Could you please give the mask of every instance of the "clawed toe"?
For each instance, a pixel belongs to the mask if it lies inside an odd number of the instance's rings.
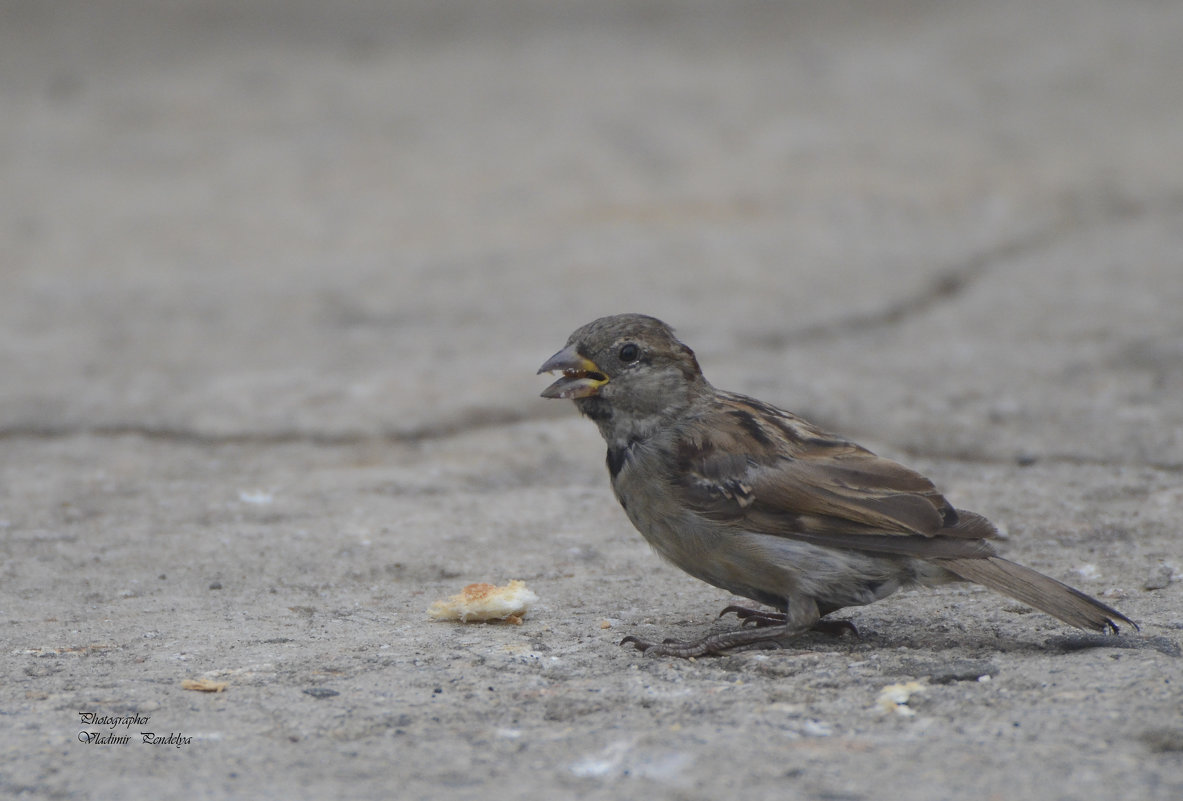
[[[668,637],[659,643],[630,635],[620,641],[621,646],[631,645],[648,656],[672,656],[685,658],[755,650],[783,648],[786,640],[807,631],[814,631],[837,637],[849,634],[857,636],[857,628],[849,620],[815,620],[812,625],[789,625],[784,614],[755,610],[745,607],[734,605],[724,609],[719,616],[734,613],[742,622],[739,630],[711,635],[696,641],[683,641]]]
[[[644,654],[656,656],[664,655],[677,656],[694,656],[701,655],[707,651],[698,651],[699,642],[689,642],[667,637],[659,643],[643,639],[630,635],[623,638],[618,645],[623,646],[631,645]]]
[[[741,621],[741,626],[752,626],[759,628],[774,626],[783,626],[786,622],[786,615],[782,613],[770,612],[753,609],[738,605],[729,605],[720,612],[719,618],[733,612]],[[819,620],[809,630],[837,637],[849,634],[857,637],[858,631],[854,624],[847,620]]]
[[[629,635],[622,639],[619,644],[623,646],[631,645],[647,656],[696,656],[701,654],[695,652],[695,644],[682,642],[668,637],[660,643],[642,639],[635,636]]]
[[[741,626],[749,626],[762,627],[784,625],[786,621],[786,617],[783,613],[767,612],[753,609],[738,605],[729,605],[719,613],[719,618],[733,612],[741,620]]]
[[[774,649],[783,647],[785,641],[800,634],[804,629],[786,624],[776,627],[763,626],[755,628],[742,628],[738,630],[710,635],[696,641],[681,641],[668,639],[661,643],[650,642],[631,635],[621,640],[621,646],[632,645],[647,656],[669,656],[685,658],[714,655],[760,649]]]

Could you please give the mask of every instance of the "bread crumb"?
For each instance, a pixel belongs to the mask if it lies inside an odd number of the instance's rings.
[[[223,692],[228,686],[228,682],[218,682],[207,679],[184,679],[181,684],[182,689],[204,692]]]
[[[913,681],[904,683],[888,685],[881,690],[877,699],[877,705],[881,712],[888,713],[893,712],[901,716],[910,717],[916,715],[915,710],[907,706],[912,695],[923,692],[926,688],[923,684]]]
[[[426,612],[433,620],[455,620],[461,622],[485,622],[497,620],[519,625],[531,605],[539,599],[521,580],[513,580],[503,587],[487,583],[474,583],[463,588],[461,592],[447,599],[435,601]]]

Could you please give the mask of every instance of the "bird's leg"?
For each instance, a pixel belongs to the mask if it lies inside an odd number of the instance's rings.
[[[819,614],[815,600],[809,598],[799,598],[789,605],[789,611],[779,625],[773,623],[710,635],[696,641],[685,642],[670,640],[660,643],[649,642],[630,635],[621,641],[621,645],[631,644],[646,655],[663,656],[673,656],[685,658],[764,648],[780,648],[789,640],[813,628],[819,621]]]
[[[786,615],[782,613],[757,610],[738,605],[729,605],[720,612],[720,617],[733,612],[742,621],[741,626],[753,625],[758,628],[780,625],[784,625],[786,621]],[[810,630],[836,637],[849,633],[857,637],[858,632],[853,623],[847,620],[830,620],[820,619],[812,626]]]

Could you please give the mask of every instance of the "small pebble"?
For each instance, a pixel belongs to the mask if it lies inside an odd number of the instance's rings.
[[[1166,588],[1173,580],[1174,576],[1174,570],[1168,565],[1164,563],[1161,563],[1151,568],[1144,584],[1144,589],[1149,590],[1154,590]]]

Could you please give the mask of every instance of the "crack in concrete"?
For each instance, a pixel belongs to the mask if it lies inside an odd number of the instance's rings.
[[[177,444],[212,447],[238,445],[256,445],[273,446],[303,444],[327,447],[341,447],[379,443],[414,444],[430,440],[445,439],[489,428],[558,418],[559,414],[531,413],[518,410],[489,408],[479,410],[458,418],[402,430],[336,432],[294,429],[258,431],[209,432],[180,426],[121,423],[87,425],[14,425],[0,428],[0,440],[57,440],[78,437],[112,438],[131,437]]]
[[[330,448],[381,444],[410,445],[462,436],[482,430],[521,423],[556,420],[566,416],[570,410],[561,409],[552,414],[489,409],[467,417],[412,429],[371,432],[323,432],[288,429],[271,431],[205,432],[181,427],[140,425],[127,423],[89,426],[13,426],[0,429],[0,440],[58,440],[80,437],[110,438],[135,437],[151,441],[200,447],[307,445]],[[1112,459],[1074,454],[1038,454],[1027,460],[1013,456],[999,456],[981,453],[946,452],[902,446],[899,451],[916,460],[943,461],[988,465],[1008,465],[1022,468],[1037,464],[1092,466],[1114,468],[1144,468],[1170,473],[1183,473],[1183,463],[1157,460],[1135,461]]]
[[[751,343],[769,349],[777,350],[806,343],[829,340],[890,327],[926,311],[940,303],[952,300],[960,296],[997,264],[1049,246],[1060,237],[1066,227],[1063,222],[1057,222],[970,257],[964,262],[937,274],[915,293],[896,300],[879,309],[851,315],[832,321],[815,323],[791,330],[752,338]]]
[[[813,324],[782,333],[753,337],[748,344],[775,349],[886,328],[966,293],[972,285],[998,264],[1053,245],[1059,240],[1082,228],[1109,225],[1158,213],[1174,215],[1183,212],[1183,195],[1173,195],[1152,203],[1112,194],[1103,196],[1090,208],[1070,207],[1062,216],[1045,226],[977,254],[935,276],[917,292],[878,309],[829,322]],[[376,443],[409,444],[457,436],[498,426],[557,419],[561,416],[556,408],[553,413],[500,408],[475,409],[456,418],[404,430],[336,432],[289,429],[270,431],[207,432],[178,426],[135,423],[79,424],[16,424],[0,428],[0,440],[132,436],[150,440],[200,446],[308,444],[329,447],[351,446]],[[1067,455],[1039,456],[1041,462],[1121,467],[1138,466],[1172,472],[1183,472],[1183,463],[1118,461]],[[912,453],[917,458],[987,463],[1007,463],[1015,460],[978,454]]]
[[[1092,208],[1080,203],[1071,204],[1063,214],[1046,225],[969,257],[963,262],[940,272],[913,294],[894,301],[879,309],[851,315],[832,321],[815,323],[784,332],[752,337],[748,343],[775,350],[797,345],[842,337],[886,328],[965,294],[972,285],[1001,263],[1050,247],[1078,231],[1099,226],[1111,225],[1160,213],[1174,216],[1183,210],[1183,195],[1170,195],[1152,203],[1111,193],[1093,200]]]
[[[130,437],[191,445],[211,446],[246,444],[277,445],[299,443],[333,446],[354,444],[383,438],[367,434],[334,433],[291,430],[216,433],[165,425],[116,423],[89,425],[30,425],[18,424],[0,428],[0,440],[55,440],[79,437],[113,438]]]

